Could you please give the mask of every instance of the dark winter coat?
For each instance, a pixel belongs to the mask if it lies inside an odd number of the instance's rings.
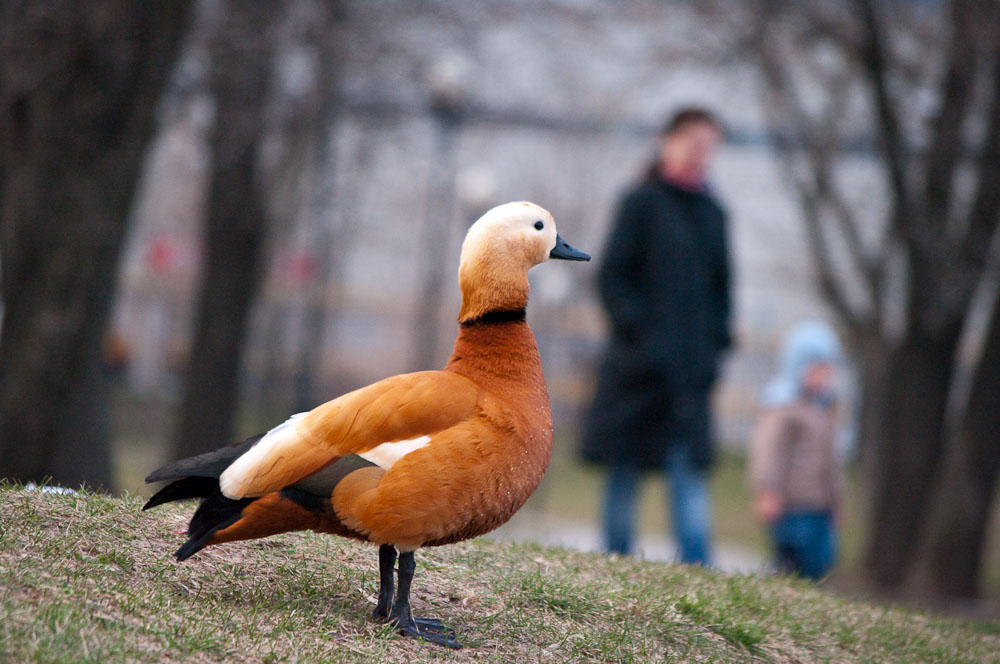
[[[612,331],[581,446],[581,455],[590,461],[661,468],[669,445],[682,440],[689,444],[694,464],[707,469],[713,458],[708,402],[722,352],[729,346],[730,283],[725,212],[709,193],[684,190],[654,177],[627,192],[620,204],[603,257],[598,279],[599,292],[610,318]]]

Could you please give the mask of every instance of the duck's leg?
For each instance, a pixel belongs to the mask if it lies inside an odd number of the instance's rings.
[[[392,608],[394,596],[394,571],[397,553],[394,547],[389,544],[382,544],[379,549],[379,560],[380,586],[377,605],[373,612],[373,617],[380,622],[384,622],[389,619]]]
[[[415,569],[415,554],[411,551],[399,554],[398,585],[398,594],[391,613],[391,619],[403,635],[420,638],[435,643],[453,648],[460,648],[461,644],[455,640],[455,632],[445,627],[439,619],[416,619],[412,616],[409,599],[410,589]]]

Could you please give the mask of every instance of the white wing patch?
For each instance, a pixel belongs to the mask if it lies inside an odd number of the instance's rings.
[[[356,455],[386,470],[389,469],[404,456],[427,445],[431,440],[430,436],[425,435],[418,438],[407,440],[403,440],[382,444],[366,452]]]
[[[238,493],[237,489],[247,475],[257,469],[278,450],[287,444],[296,442],[299,437],[296,423],[309,413],[298,413],[268,432],[252,447],[246,452],[235,460],[220,476],[219,481],[221,491],[227,498],[236,499],[245,497]]]

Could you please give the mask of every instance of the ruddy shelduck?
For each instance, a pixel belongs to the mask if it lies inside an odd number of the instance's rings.
[[[590,257],[561,240],[550,212],[530,202],[514,202],[492,208],[470,227],[462,247],[458,276],[462,295],[458,336],[445,369],[393,376],[296,415],[264,434],[223,449],[168,464],[151,474],[145,481],[175,480],[150,498],[144,510],[174,500],[202,498],[189,524],[187,541],[176,551],[177,560],[184,560],[206,546],[308,529],[379,544],[380,587],[374,618],[394,624],[402,634],[457,648],[454,632],[436,619],[417,619],[411,615],[409,593],[415,567],[414,550],[456,542],[484,534],[506,522],[524,503],[538,485],[550,459],[553,432],[549,401],[536,341],[526,321],[530,268],[551,258],[586,262]],[[398,551],[398,593],[392,579]]]

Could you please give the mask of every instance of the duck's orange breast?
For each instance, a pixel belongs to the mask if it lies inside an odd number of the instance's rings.
[[[523,320],[488,323],[463,323],[452,357],[444,370],[467,377],[479,388],[478,400],[473,415],[432,436],[429,443],[402,457],[376,481],[346,485],[341,495],[334,494],[334,506],[350,526],[364,533],[372,542],[393,544],[402,549],[453,542],[483,534],[506,522],[524,503],[538,485],[550,459],[552,440],[552,425],[548,397],[534,335]]]

